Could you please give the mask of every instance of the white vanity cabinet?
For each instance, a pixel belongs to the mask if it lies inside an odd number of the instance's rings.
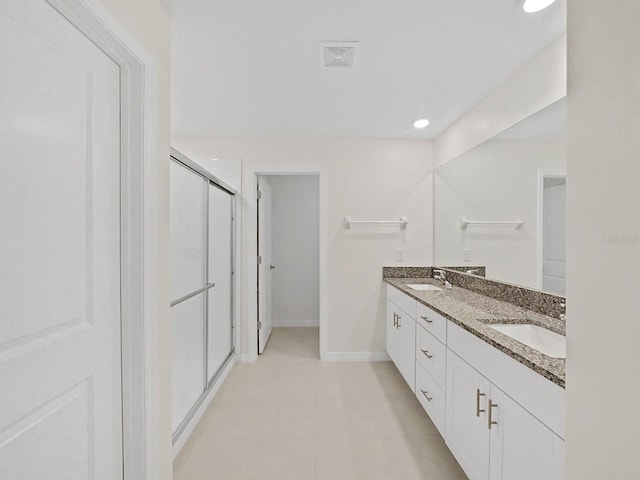
[[[564,441],[530,413],[449,349],[447,360],[446,442],[470,480],[559,480],[563,479],[564,457]]]
[[[552,424],[563,415],[563,390],[457,326],[450,325],[450,343],[447,355],[447,366],[446,443],[471,480],[559,480],[563,479],[564,459],[564,442],[561,437],[537,417],[545,418]],[[511,397],[505,390],[516,396],[526,395],[530,411]],[[547,403],[549,398],[558,400],[555,404]],[[538,379],[543,381],[536,386]]]
[[[408,313],[390,300],[387,300],[386,317],[386,349],[388,354],[414,393],[415,391],[415,356],[414,352],[415,344],[415,319]]]
[[[430,417],[470,480],[562,480],[564,467],[564,389],[399,290],[387,284],[387,351],[401,373]]]

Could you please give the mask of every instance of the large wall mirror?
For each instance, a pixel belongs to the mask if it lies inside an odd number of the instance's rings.
[[[493,279],[561,295],[565,295],[566,211],[566,102],[563,98],[468,152],[438,168],[435,175],[435,265],[445,266],[468,267],[471,274],[474,266],[486,266],[486,278]]]

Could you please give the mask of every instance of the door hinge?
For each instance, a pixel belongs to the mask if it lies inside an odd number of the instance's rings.
[[[262,199],[262,193],[259,189],[257,192],[257,196],[258,200]]]
[[[262,327],[262,321],[258,321],[258,329],[260,330]]]
[[[257,256],[257,263],[258,265],[262,264],[262,258],[261,256]]]

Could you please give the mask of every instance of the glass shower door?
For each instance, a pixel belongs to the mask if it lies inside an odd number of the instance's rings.
[[[234,346],[233,337],[233,294],[234,194],[218,185],[199,168],[187,161],[183,162],[172,157],[171,168],[170,280],[172,348],[172,423],[175,441],[181,434],[213,385],[232,354]]]
[[[176,162],[171,161],[170,256],[170,285],[172,336],[172,424],[174,432],[187,416],[205,389],[205,325],[206,303],[206,285],[207,212],[206,205],[208,182],[202,177]]]
[[[232,286],[233,196],[214,184],[209,184],[209,242],[208,281],[216,285],[209,293],[208,316],[208,380],[211,381],[222,366],[232,350]]]

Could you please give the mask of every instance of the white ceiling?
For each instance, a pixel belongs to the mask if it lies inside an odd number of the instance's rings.
[[[162,0],[172,17],[172,131],[175,136],[313,136],[411,138],[434,138],[510,75],[566,31],[566,0],[559,0],[549,8],[536,14],[525,14],[521,9],[522,0]],[[360,41],[354,70],[322,69],[320,43],[327,41]],[[412,122],[421,117],[429,118],[432,124],[424,130],[413,129]]]

